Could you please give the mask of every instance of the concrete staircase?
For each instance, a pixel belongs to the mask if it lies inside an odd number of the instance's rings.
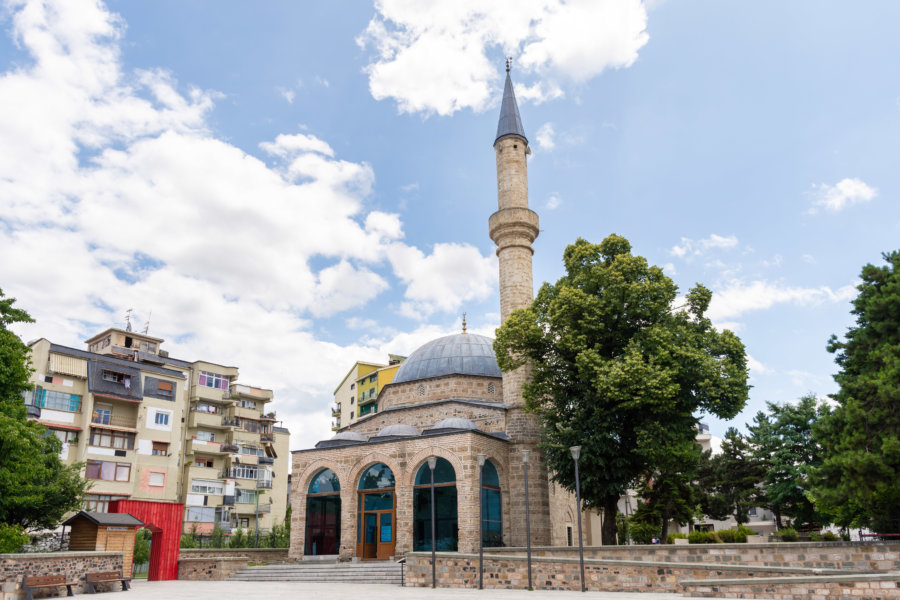
[[[337,582],[352,583],[361,583],[401,585],[401,565],[393,561],[340,562],[316,560],[260,566],[247,567],[230,575],[228,580],[255,581]]]

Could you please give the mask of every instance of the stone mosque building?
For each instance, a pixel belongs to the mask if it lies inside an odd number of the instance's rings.
[[[536,447],[540,433],[537,418],[525,412],[521,389],[528,376],[527,367],[501,374],[490,338],[465,332],[465,324],[461,333],[432,340],[413,352],[378,395],[378,412],[340,429],[331,439],[319,442],[315,448],[292,452],[292,512],[290,557],[294,560],[313,555],[339,555],[340,559],[384,560],[411,551],[432,550],[429,457],[435,457],[435,549],[442,551],[477,552],[480,526],[485,546],[525,546],[526,540],[524,469],[528,468],[531,541],[535,545],[571,545],[577,536],[574,495],[553,486]],[[530,305],[533,299],[532,244],[539,232],[538,215],[528,207],[527,156],[531,153],[521,121],[508,70],[495,143],[499,208],[489,219],[490,236],[497,245],[501,315],[503,322],[513,310]],[[481,497],[484,504],[483,520],[479,515],[479,457],[484,461]],[[584,542],[590,543],[589,528]]]

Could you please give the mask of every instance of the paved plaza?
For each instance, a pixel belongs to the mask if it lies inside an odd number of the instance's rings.
[[[453,588],[415,588],[376,584],[218,581],[169,581],[153,582],[138,580],[133,583],[132,590],[120,600],[221,600],[225,598],[258,598],[262,600],[410,600],[424,598],[438,600],[476,599],[486,597],[508,600],[639,600],[673,600],[681,595],[658,593],[610,592],[590,592],[584,593],[569,591],[539,590],[534,591],[499,589],[482,590]]]

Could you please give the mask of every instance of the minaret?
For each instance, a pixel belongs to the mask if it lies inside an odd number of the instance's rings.
[[[526,156],[531,154],[521,121],[510,76],[510,61],[507,60],[505,85],[494,148],[496,156],[498,192],[498,210],[489,219],[490,238],[497,244],[501,314],[501,324],[516,309],[528,307],[533,302],[532,244],[539,234],[538,214],[528,208],[528,189]],[[540,433],[540,424],[535,416],[524,411],[522,388],[530,376],[529,366],[524,367],[503,374],[503,399],[507,406],[506,429],[510,437],[509,478],[510,501],[509,543],[514,546],[525,546],[524,476],[521,450],[529,450],[532,454],[528,464],[532,545],[550,545],[550,509],[548,476],[536,447]]]

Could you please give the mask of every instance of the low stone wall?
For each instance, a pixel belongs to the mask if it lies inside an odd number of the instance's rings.
[[[625,561],[585,559],[585,580],[587,589],[594,591],[624,591],[681,592],[680,581],[728,577],[753,578],[782,576],[792,573],[811,573],[811,569],[767,567],[744,565],[713,565],[641,561]],[[534,589],[581,590],[579,559],[571,558],[534,557],[532,561],[532,577]],[[484,588],[527,588],[527,557],[492,553],[484,555]],[[478,587],[478,554],[437,553],[437,586],[442,587]],[[407,553],[406,580],[408,586],[431,587],[431,553]]]
[[[0,554],[0,579],[3,583],[0,600],[18,600],[25,597],[21,586],[24,575],[48,575],[61,574],[65,576],[67,581],[75,581],[79,583],[72,590],[76,592],[83,592],[86,572],[121,570],[123,566],[123,554],[119,552],[56,552],[48,553]],[[34,592],[35,598],[59,595],[61,589],[65,594],[65,588],[48,588]]]
[[[249,562],[253,562],[245,556],[225,556],[215,557],[179,558],[178,567],[178,580],[193,580],[210,581],[227,579],[231,574],[247,567]]]
[[[789,600],[818,600],[851,598],[855,600],[886,600],[900,598],[900,575],[894,574],[838,576],[763,578],[758,580],[726,579],[711,581],[683,581],[684,595],[692,597],[702,597]]]
[[[648,545],[585,547],[585,558],[620,560],[633,560],[714,564],[737,564],[782,567],[797,567],[827,569],[841,569],[847,571],[900,571],[900,543],[818,542],[808,542],[751,544]],[[565,558],[578,558],[578,547],[535,547],[532,555]],[[491,548],[491,554],[525,554],[525,548]]]
[[[242,549],[238,548],[233,549],[229,548],[218,549],[214,548],[199,548],[197,549],[181,549],[179,554],[180,558],[208,558],[231,557],[247,557],[250,562],[280,563],[289,561],[288,554],[289,549],[249,548]]]

